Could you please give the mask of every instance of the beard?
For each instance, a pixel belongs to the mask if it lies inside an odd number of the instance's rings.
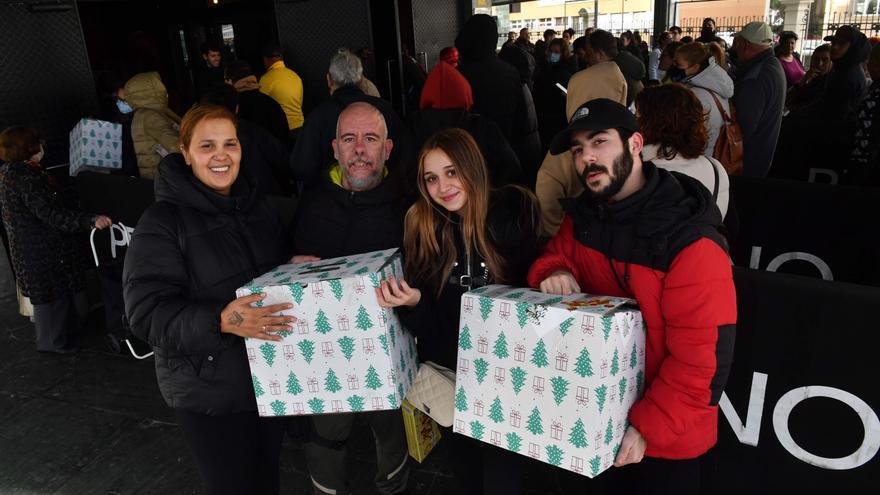
[[[610,173],[607,166],[599,164],[592,164],[585,168],[580,175],[580,179],[585,189],[585,194],[588,198],[597,203],[605,203],[619,192],[630,175],[633,168],[633,158],[629,149],[624,142],[623,152],[615,158],[612,165],[613,175]],[[609,184],[600,190],[593,190],[588,184],[587,177],[590,172],[603,172],[609,176],[610,180]]]
[[[382,181],[382,168],[373,169],[367,176],[356,176],[350,172],[350,168],[355,165],[369,165],[372,169],[373,162],[369,160],[364,160],[360,158],[356,158],[346,162],[342,168],[343,173],[347,182],[353,191],[364,191],[369,190],[377,186]]]

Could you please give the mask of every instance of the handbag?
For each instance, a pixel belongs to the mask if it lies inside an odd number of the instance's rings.
[[[743,142],[742,129],[736,121],[736,116],[735,109],[731,101],[729,104],[729,116],[724,110],[720,102],[714,92],[708,90],[714,101],[722,117],[722,127],[718,136],[712,155],[715,158],[722,164],[729,175],[741,175],[743,171]]]
[[[429,361],[420,364],[416,378],[406,394],[406,400],[444,427],[449,427],[453,424],[454,406],[455,372]]]

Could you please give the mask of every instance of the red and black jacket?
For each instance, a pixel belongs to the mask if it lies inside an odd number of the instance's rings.
[[[647,439],[647,456],[671,459],[694,458],[706,452],[717,440],[717,406],[731,366],[735,339],[736,297],[725,239],[717,230],[722,218],[705,187],[689,177],[660,169],[646,161],[643,166],[646,182],[645,187],[621,201],[609,204],[592,202],[587,196],[561,200],[567,215],[561,228],[529,271],[528,282],[534,287],[557,270],[566,270],[574,275],[582,291],[594,294],[633,297],[638,301],[647,329],[645,378],[647,387],[644,397],[636,402],[629,413],[629,422]]]

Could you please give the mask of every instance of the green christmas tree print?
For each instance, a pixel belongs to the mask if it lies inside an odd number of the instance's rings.
[[[567,334],[574,322],[574,318],[570,317],[561,323],[559,328],[563,336],[567,335]]]
[[[303,390],[299,381],[296,375],[292,372],[290,372],[288,377],[287,384],[287,392],[293,395],[299,395]]]
[[[527,423],[527,430],[534,435],[542,435],[544,432],[542,422],[541,414],[537,407],[534,407],[528,418]]]
[[[619,442],[612,450],[612,458],[615,459],[616,459],[617,456],[621,447],[621,445]]]
[[[528,302],[520,301],[515,304],[516,311],[518,324],[523,329],[528,320],[530,304]]]
[[[619,382],[618,384],[619,390],[619,402],[622,404],[625,395],[627,384],[627,379],[626,377],[622,377]]]
[[[385,334],[381,334],[378,338],[380,342],[382,348],[385,355],[389,355],[388,340],[386,335]]]
[[[352,412],[359,412],[364,410],[365,401],[364,397],[356,395],[348,397],[347,401],[349,405]]]
[[[636,368],[638,362],[637,357],[637,353],[636,355],[637,350],[635,342],[634,341],[632,348],[629,365],[630,365],[630,369],[635,369],[635,366]]]
[[[555,445],[546,445],[547,460],[549,464],[556,466],[560,466],[562,462],[564,451]]]
[[[601,460],[598,455],[593,458],[589,460],[591,471],[591,475],[594,477],[598,475],[600,468],[601,464]]]
[[[551,384],[553,396],[557,406],[561,404],[567,394],[569,382],[559,375],[550,379]]]
[[[637,396],[641,396],[642,395],[643,383],[643,372],[640,370],[637,374],[636,378]]]
[[[612,376],[616,376],[620,369],[619,364],[619,357],[618,350],[619,349],[615,348],[611,364],[610,371]]]
[[[552,297],[554,298],[547,299],[543,304],[547,306],[548,306],[560,303],[563,299],[562,297]]]
[[[479,384],[482,384],[486,376],[488,369],[488,363],[484,358],[479,358],[474,360],[474,364],[477,378]]]
[[[484,296],[480,296],[479,299],[480,311],[483,321],[486,321],[491,313],[494,304],[492,299]]]
[[[588,350],[585,346],[581,351],[578,357],[575,362],[575,367],[574,371],[580,376],[584,378],[587,377],[592,377],[594,373],[592,368],[592,364]]]
[[[519,299],[525,294],[522,292],[515,292],[506,296],[507,298],[512,299]]]
[[[263,294],[263,288],[261,287],[250,287],[249,290],[253,296],[253,294]],[[263,307],[263,303],[264,304],[262,300],[259,300],[254,303],[255,308],[256,307]]]
[[[497,395],[490,407],[489,418],[496,423],[500,423],[504,421],[504,417],[502,405],[500,399]]]
[[[287,330],[283,331],[276,332],[276,335],[280,336],[281,338],[285,338],[293,334],[293,331]]]
[[[612,327],[613,323],[611,317],[604,317],[600,320],[602,321],[604,341],[607,343]]]
[[[574,447],[579,448],[584,448],[588,446],[587,436],[584,425],[581,419],[579,418],[574,425],[571,430],[569,434],[569,441]]]
[[[511,432],[506,434],[507,445],[507,449],[513,452],[518,453],[521,449],[522,439],[517,433]]]
[[[545,345],[542,339],[539,339],[538,343],[533,350],[531,359],[531,363],[540,368],[548,366],[549,364]]]
[[[322,334],[326,334],[332,330],[332,328],[326,315],[323,310],[319,310],[316,317],[315,326],[315,331]]]
[[[613,429],[612,420],[609,418],[606,428],[604,440],[605,445],[609,445],[613,439]]]
[[[275,346],[267,342],[259,347],[264,358],[268,366],[272,366],[274,362],[276,354]]]
[[[605,384],[595,388],[595,392],[597,401],[598,409],[601,415],[602,411],[603,413],[606,397],[607,392],[607,388]]]
[[[382,383],[380,378],[377,372],[374,367],[370,365],[367,372],[366,377],[366,386],[372,390],[376,390],[382,387]]]
[[[393,394],[388,394],[386,398],[389,402],[389,405],[391,409],[395,409],[399,407],[397,400],[397,397]]]
[[[355,340],[347,336],[344,336],[337,340],[337,341],[343,354],[347,361],[350,361],[353,355],[355,348]]]
[[[286,408],[285,403],[279,400],[276,400],[270,403],[270,407],[271,407],[275,416],[283,416],[286,412]]]
[[[265,394],[265,393],[259,380],[256,376],[252,374],[252,382],[255,394],[255,397],[259,398],[260,397]]]
[[[322,399],[316,397],[309,400],[308,403],[311,414],[320,414],[324,413],[325,401]]]
[[[335,393],[342,389],[337,376],[335,372],[331,369],[329,369],[325,377],[325,388],[327,391]]]
[[[482,440],[484,433],[485,428],[483,424],[478,421],[472,421],[470,424],[471,433],[471,437],[478,440]]]
[[[400,397],[404,397],[403,385],[402,384],[398,384],[398,394]],[[411,381],[410,382],[411,384]]]
[[[356,318],[356,328],[360,329],[364,331],[371,329],[373,327],[373,323],[370,318],[368,313],[363,305],[361,305],[358,310]],[[392,339],[393,342],[393,336]]]
[[[396,330],[393,324],[392,323],[389,327],[388,333],[390,337],[391,341],[392,347],[396,347]]]
[[[313,341],[308,340],[303,340],[298,343],[298,346],[306,362],[310,364],[313,358],[315,346]]]
[[[373,288],[378,288],[380,285],[380,279],[377,273],[369,273],[368,276],[370,282]]]
[[[522,389],[526,379],[527,374],[526,371],[519,367],[515,367],[510,369],[511,380],[515,394],[518,395]]]
[[[368,271],[369,271],[367,266],[365,266],[355,271],[356,276],[357,275],[362,275],[368,273]]]
[[[290,283],[291,279],[291,277],[286,277],[276,281],[276,283],[280,285],[282,284],[286,284]]]
[[[493,350],[493,354],[499,358],[499,359],[503,359],[509,357],[508,347],[505,334],[504,334],[503,330],[499,335],[494,344]]]
[[[470,350],[472,347],[471,337],[470,334],[470,328],[465,324],[460,333],[459,338],[459,348],[463,350]]]
[[[474,294],[480,294],[488,290],[488,286],[484,286],[476,289],[474,289],[471,291],[470,292]]]
[[[468,410],[467,399],[464,389],[460,386],[456,394],[455,399],[455,407],[458,412],[463,412]]]
[[[337,301],[341,301],[343,294],[342,282],[338,279],[330,280],[328,283],[333,294]]]
[[[297,283],[294,283],[287,286],[294,300],[297,304],[301,304],[303,298],[304,292],[304,287]]]

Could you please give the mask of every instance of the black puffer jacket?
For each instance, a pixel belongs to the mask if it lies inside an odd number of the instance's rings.
[[[519,74],[514,67],[496,57],[495,52],[497,41],[497,24],[493,18],[484,14],[478,14],[469,18],[454,43],[461,57],[459,69],[471,85],[474,102],[472,111],[492,119],[500,128],[506,139],[512,142],[519,133],[514,129],[523,124],[516,118],[523,114],[524,103]]]
[[[332,180],[330,170],[326,170],[306,188],[300,201],[294,224],[294,245],[297,253],[317,256],[324,259],[402,247],[403,223],[402,198],[397,178],[393,169],[376,188],[368,191],[354,192],[346,190]]]
[[[96,216],[76,210],[75,195],[51,181],[45,172],[22,162],[9,162],[0,167],[0,207],[5,228],[8,235],[11,264],[19,286],[24,294],[30,297],[32,304],[49,303],[67,294],[81,291],[85,286],[84,271],[88,267],[85,248],[88,244],[88,238],[84,234],[92,228]]]
[[[195,178],[179,154],[171,154],[161,162],[155,186],[157,202],[149,207],[140,219],[126,255],[123,277],[126,314],[133,334],[154,346],[158,385],[168,406],[211,415],[218,415],[257,410],[243,338],[220,332],[220,312],[235,296],[236,289],[286,260],[285,238],[277,214],[241,174],[228,198],[216,194]]]
[[[510,143],[518,157],[524,174],[525,184],[534,191],[537,174],[544,156],[539,132],[537,115],[531,89],[533,76],[535,71],[535,59],[525,51],[514,45],[508,45],[502,49],[498,56],[502,60],[514,66],[519,74],[524,105],[516,116],[516,124],[513,130],[513,138]]]
[[[453,282],[468,273],[467,267],[470,260],[470,274],[474,277],[471,289],[497,282],[494,276],[481,265],[485,261],[476,253],[468,260],[465,254],[460,228],[454,228],[458,258],[450,276],[450,280],[408,281],[420,289],[422,294],[420,302],[413,308],[397,308],[398,313],[407,329],[418,338],[418,353],[421,361],[431,361],[454,370],[456,363],[461,295],[470,289]],[[520,188],[506,187],[492,192],[487,220],[490,241],[497,251],[507,262],[513,285],[525,286],[528,269],[539,253],[538,230],[539,215],[534,197],[523,193]],[[442,291],[437,295],[438,283],[443,285]]]
[[[849,48],[842,58],[838,60],[833,60],[833,67],[828,77],[827,85],[819,106],[819,113],[816,117],[822,119],[826,124],[846,122],[851,124],[855,123],[859,106],[867,91],[867,83],[865,74],[862,68],[862,63],[866,61],[871,50],[871,45],[863,33],[856,32]]]

